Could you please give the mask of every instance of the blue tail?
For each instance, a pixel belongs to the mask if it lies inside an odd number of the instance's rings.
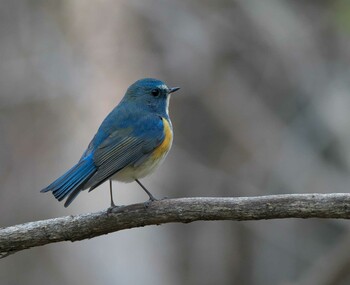
[[[62,201],[65,197],[69,195],[67,200],[63,206],[68,207],[71,203],[82,190],[84,190],[84,185],[87,180],[97,171],[92,158],[89,156],[80,161],[63,175],[47,187],[40,191],[45,192],[52,191],[53,195],[58,201]]]

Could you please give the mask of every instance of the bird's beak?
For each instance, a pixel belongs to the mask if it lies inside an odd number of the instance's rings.
[[[179,90],[181,88],[179,87],[174,87],[169,89],[169,94],[173,93]]]

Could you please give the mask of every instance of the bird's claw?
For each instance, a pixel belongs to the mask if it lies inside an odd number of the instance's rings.
[[[157,199],[153,196],[151,197],[149,197],[151,198],[142,204],[144,204],[144,208],[147,209],[150,205],[152,202],[157,201],[159,200]]]
[[[114,204],[112,205],[108,208],[106,212],[107,212],[107,215],[111,214],[112,212],[115,213],[123,209],[126,206],[120,205],[121,206],[117,205]]]

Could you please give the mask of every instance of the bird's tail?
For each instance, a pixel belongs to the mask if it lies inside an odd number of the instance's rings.
[[[84,159],[80,160],[76,165],[69,170],[63,175],[52,183],[47,187],[41,190],[40,192],[45,192],[52,191],[53,195],[58,201],[62,201],[65,197],[69,195],[67,200],[64,205],[67,208],[80,192],[84,189],[84,185],[87,180],[96,172],[96,168],[93,161],[89,156]]]

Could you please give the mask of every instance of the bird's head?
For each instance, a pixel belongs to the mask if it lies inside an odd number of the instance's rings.
[[[128,89],[123,99],[123,102],[132,103],[138,105],[139,108],[146,108],[157,113],[164,113],[168,114],[168,107],[169,103],[170,95],[181,88],[177,87],[170,88],[163,82],[159,80],[150,78],[144,78],[146,79],[141,79],[132,84]]]

